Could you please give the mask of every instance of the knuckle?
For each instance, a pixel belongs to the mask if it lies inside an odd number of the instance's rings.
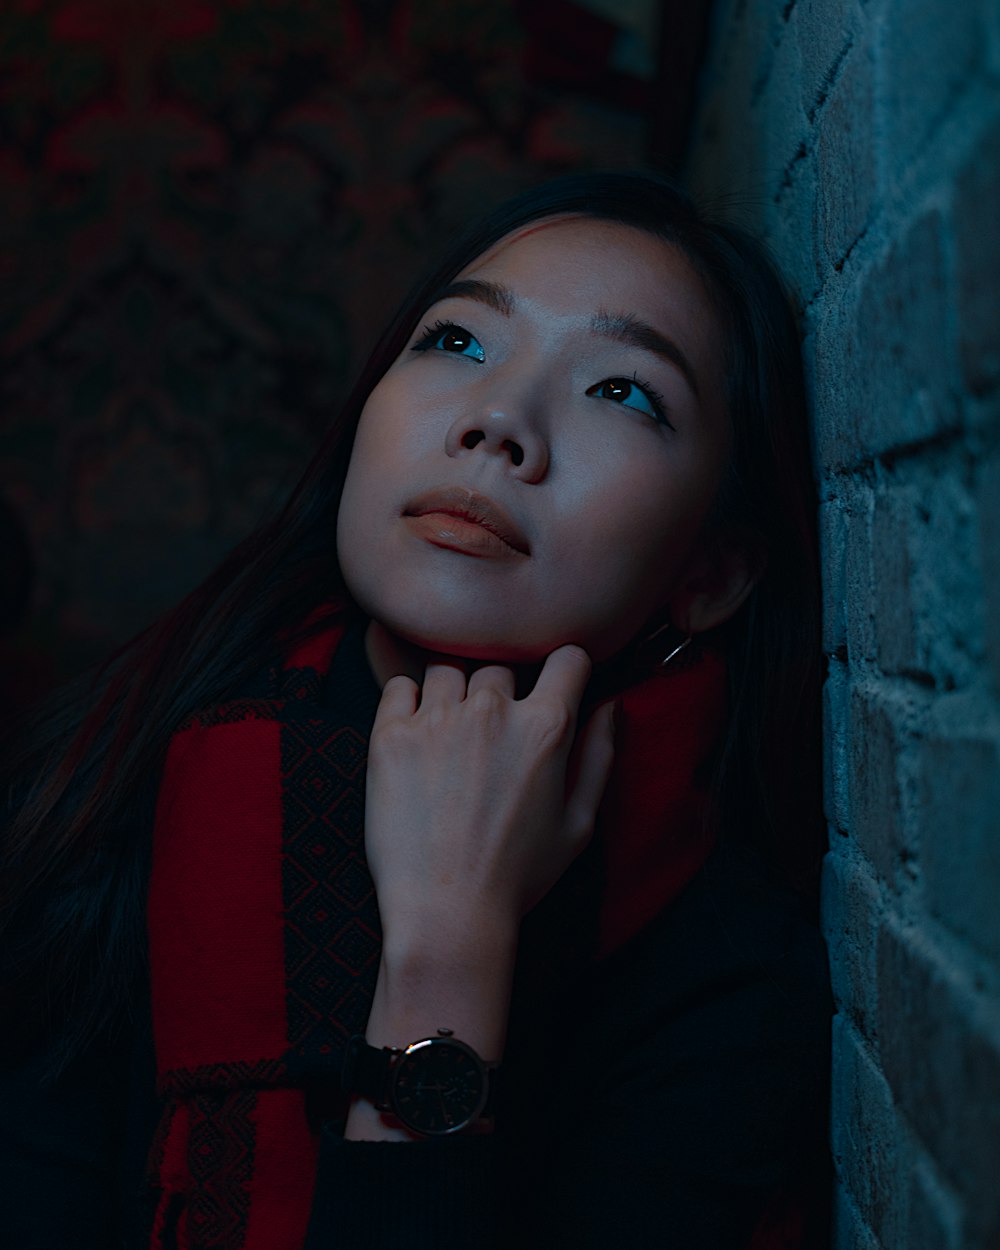
[[[412,679],[404,674],[396,674],[387,679],[383,687],[383,697],[388,693],[404,689],[413,684]]]
[[[444,726],[449,716],[449,708],[445,704],[438,702],[433,702],[422,706],[427,728],[439,732]]]
[[[565,652],[567,656],[572,658],[574,662],[576,662],[589,669],[592,662],[590,656],[586,650],[578,644],[573,643],[565,645]]]
[[[393,753],[401,747],[408,737],[408,729],[407,722],[399,718],[387,718],[376,723],[373,727],[369,741],[369,757]]]
[[[536,710],[535,732],[543,745],[555,748],[565,744],[572,731],[575,717],[568,707],[560,703],[548,703]]]
[[[507,700],[501,691],[490,687],[479,688],[469,696],[467,701],[478,714],[491,721],[499,718],[503,713]]]

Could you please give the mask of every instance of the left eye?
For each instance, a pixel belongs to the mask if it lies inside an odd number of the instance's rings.
[[[633,380],[622,378],[609,378],[586,390],[587,395],[610,400],[648,415],[658,422],[669,425],[661,402]]]
[[[485,351],[477,339],[459,325],[439,323],[432,327],[425,327],[423,336],[412,348],[416,351],[436,350],[466,356],[479,362],[485,361]]]

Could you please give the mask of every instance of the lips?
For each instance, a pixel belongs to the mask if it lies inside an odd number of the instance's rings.
[[[526,555],[530,553],[527,538],[504,508],[488,497],[464,487],[445,486],[433,489],[420,496],[407,505],[403,515],[411,517],[421,517],[432,513],[455,517],[478,526],[496,536],[516,551]]]

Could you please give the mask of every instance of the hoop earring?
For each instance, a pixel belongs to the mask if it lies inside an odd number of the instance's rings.
[[[685,648],[692,642],[694,636],[690,635],[685,638],[671,650],[659,664],[661,668],[667,665]],[[667,630],[675,627],[669,622],[668,622],[657,629],[644,640],[643,646],[647,646],[662,633]]]
[[[682,651],[692,642],[693,638],[689,635],[680,642],[660,663],[661,668],[666,666]]]

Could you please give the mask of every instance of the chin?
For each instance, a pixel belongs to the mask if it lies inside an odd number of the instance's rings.
[[[460,631],[395,628],[390,623],[384,623],[384,628],[406,642],[429,651],[471,660],[518,664],[541,662],[559,643],[548,644],[525,641],[513,643],[508,639],[497,638],[495,634]]]

